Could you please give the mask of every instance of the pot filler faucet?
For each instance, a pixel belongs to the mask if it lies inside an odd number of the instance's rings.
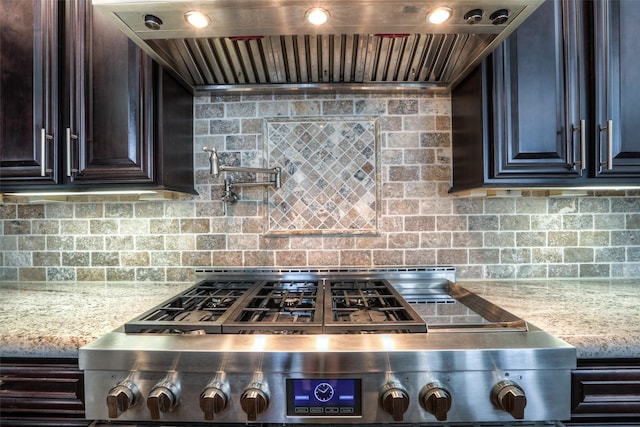
[[[223,214],[227,215],[227,204],[235,204],[239,199],[239,195],[231,189],[234,187],[272,186],[277,189],[281,188],[281,167],[269,168],[260,168],[236,166],[230,166],[221,164],[217,150],[215,148],[203,147],[203,151],[209,152],[210,174],[217,178],[221,172],[261,173],[265,174],[274,175],[269,181],[249,181],[233,182],[230,177],[225,177],[225,189],[222,197],[223,205]]]

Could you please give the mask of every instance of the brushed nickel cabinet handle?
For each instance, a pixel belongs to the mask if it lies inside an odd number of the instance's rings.
[[[71,151],[71,130],[70,128],[66,128],[66,152],[67,176],[71,178],[71,162],[72,158]]]
[[[579,152],[580,161],[574,162],[574,166],[580,166],[580,171],[586,170],[586,138],[585,123],[585,119],[581,119],[578,127],[573,126],[572,130],[575,132],[577,129],[580,133],[580,154]]]
[[[44,177],[46,176],[47,172],[52,172],[52,169],[47,169],[46,164],[47,160],[46,149],[46,140],[53,140],[53,136],[47,134],[45,129],[43,127],[41,130],[41,139],[40,143],[41,155],[41,176]]]
[[[73,156],[71,140],[74,139],[78,139],[77,135],[71,133],[71,129],[66,127],[66,148],[67,170],[67,176],[70,177],[72,176],[72,173],[77,171],[78,169],[72,168],[72,164]]]
[[[41,151],[41,175],[42,177],[46,176],[46,132],[44,128],[42,128],[41,131],[41,142],[40,140],[41,147],[40,145]]]
[[[611,170],[613,167],[613,120],[607,120],[607,127],[600,127],[601,132],[605,130],[607,131],[607,157],[606,162],[601,162],[601,166],[606,166],[606,169]]]

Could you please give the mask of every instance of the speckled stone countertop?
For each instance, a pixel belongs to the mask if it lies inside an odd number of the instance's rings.
[[[36,282],[32,283],[21,282],[19,283],[0,283],[0,356],[5,357],[77,357],[79,348],[101,336],[192,285],[194,283],[176,283],[170,284],[148,283],[117,283],[91,282],[69,283]]]
[[[151,283],[0,283],[0,356],[5,357],[77,357],[79,347],[90,342],[192,285],[188,283],[163,284]],[[460,281],[459,284],[531,323],[575,346],[579,358],[640,357],[640,280],[619,280]]]
[[[586,279],[564,280],[554,280],[546,279],[534,281],[458,281],[459,284],[495,304],[576,347],[578,358],[640,358],[640,279],[590,280]]]

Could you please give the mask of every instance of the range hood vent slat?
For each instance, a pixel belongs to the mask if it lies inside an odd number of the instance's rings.
[[[469,45],[469,35],[441,34],[431,35],[417,34],[399,38],[392,38],[369,35],[350,35],[328,36],[313,35],[272,37],[266,39],[244,40],[231,40],[227,38],[170,40],[153,40],[152,44],[168,63],[172,63],[180,74],[188,76],[189,83],[195,86],[213,85],[287,83],[341,83],[382,82],[426,82],[437,83],[447,78],[455,64],[463,60],[461,45]]]
[[[212,80],[219,84],[225,84],[229,81],[226,79],[224,69],[220,65],[221,62],[219,54],[219,50],[215,49],[210,40],[206,39],[202,39],[198,41],[204,54],[205,59],[205,63],[210,69],[212,73]]]

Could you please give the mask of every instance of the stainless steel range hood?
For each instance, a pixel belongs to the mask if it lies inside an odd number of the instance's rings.
[[[93,0],[93,5],[108,16],[123,32],[161,64],[183,80],[196,93],[214,91],[248,91],[261,92],[331,90],[365,90],[369,91],[408,90],[449,91],[541,4],[543,0],[281,0],[217,0],[213,1],[165,0]],[[185,20],[185,13],[195,10],[203,12],[211,19],[205,28],[195,29]],[[309,23],[305,16],[312,7],[320,7],[329,13],[328,23],[316,26]],[[444,24],[435,25],[427,22],[427,14],[439,7],[447,7],[453,14]]]

